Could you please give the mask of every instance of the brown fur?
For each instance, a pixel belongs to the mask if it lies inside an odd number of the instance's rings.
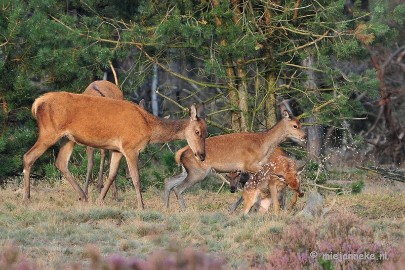
[[[302,195],[299,179],[294,161],[286,157],[281,149],[277,148],[270,157],[267,164],[266,164],[255,174],[251,174],[248,181],[246,183],[242,195],[245,206],[244,207],[244,214],[248,214],[250,209],[256,201],[260,198],[260,203],[261,207],[258,211],[262,212],[266,212],[271,203],[270,198],[272,200],[275,213],[278,214],[280,209],[280,204],[279,200],[281,193],[285,193],[285,189],[287,185],[295,191],[290,208],[294,206],[296,202],[298,193],[301,197]]]
[[[255,202],[259,197],[267,199],[271,198],[271,189],[277,189],[277,196],[272,199],[278,198],[277,202],[273,204],[277,213],[279,205],[284,203],[284,198],[287,184],[295,191],[290,203],[289,209],[293,208],[297,202],[298,194],[302,194],[298,175],[294,161],[285,156],[285,155],[281,148],[276,148],[266,162],[274,164],[270,168],[272,175],[268,175],[268,179],[259,179],[255,181],[261,184],[256,185],[260,187],[257,193],[254,192],[256,188],[251,182],[252,174],[247,174],[248,179],[244,180],[243,186],[249,182],[249,186],[248,190],[242,192],[248,196],[253,196],[248,201],[249,206],[245,207],[250,209]],[[231,188],[231,192],[235,191],[241,178],[246,178],[247,177],[240,172],[227,173]],[[233,213],[243,200],[243,197],[231,205],[230,210]],[[264,201],[262,205],[264,208],[264,204],[269,202]],[[262,210],[267,210],[268,206]],[[250,195],[247,195],[250,190]],[[266,183],[260,183],[263,181]]]
[[[204,162],[199,161],[193,156],[192,152],[189,148],[185,147],[179,150],[176,154],[176,160],[185,168],[187,175],[183,173],[166,180],[165,193],[165,201],[167,208],[169,205],[169,199],[170,191],[174,189],[181,207],[185,209],[185,204],[181,194],[187,188],[204,179],[211,170],[218,172],[231,172],[238,171],[255,172],[259,171],[278,144],[289,138],[305,141],[306,136],[298,119],[289,117],[288,113],[284,111],[282,120],[277,123],[273,128],[267,131],[259,133],[236,133],[223,135],[207,138],[206,143],[206,158]]]
[[[205,154],[206,125],[204,120],[199,117],[203,115],[202,108],[191,107],[191,119],[172,120],[160,119],[147,112],[137,105],[130,102],[101,97],[76,94],[64,92],[50,92],[36,99],[33,105],[33,111],[36,118],[39,130],[39,136],[36,143],[23,157],[24,171],[24,200],[30,199],[30,170],[35,160],[62,137],[66,136],[69,140],[61,148],[56,161],[56,165],[78,193],[83,200],[87,201],[86,195],[68,171],[68,162],[75,143],[93,147],[113,150],[110,167],[110,175],[99,197],[98,202],[103,200],[117,172],[120,159],[125,156],[137,195],[138,207],[144,208],[140,187],[138,168],[138,156],[148,143],[166,142],[178,139],[186,139],[189,145],[195,154],[200,160],[204,160]]]
[[[119,100],[123,100],[123,94],[119,87],[112,83],[108,81],[104,80],[98,80],[100,81],[95,81],[90,84],[89,85],[82,94],[87,95],[110,98]],[[90,147],[86,147],[87,159],[87,168],[85,184],[84,189],[85,194],[88,195],[88,187],[91,180],[92,173],[94,164],[94,148]],[[105,161],[106,154],[104,149],[100,149],[100,162],[97,189],[100,193],[103,185],[103,172]],[[114,180],[113,191],[113,196],[116,200],[118,196],[116,183]]]

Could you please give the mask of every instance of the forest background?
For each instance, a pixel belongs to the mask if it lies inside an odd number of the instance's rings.
[[[92,80],[107,79],[118,84],[126,99],[136,102],[145,98],[147,109],[157,115],[179,118],[187,114],[186,108],[192,103],[205,102],[210,136],[222,133],[244,131],[261,131],[274,125],[281,109],[288,109],[303,121],[309,137],[307,149],[299,148],[295,152],[295,157],[313,160],[313,168],[326,170],[326,165],[342,167],[366,164],[400,166],[404,159],[404,115],[405,56],[405,4],[401,0],[357,1],[204,1],[106,1],[102,0],[66,1],[47,0],[13,1],[1,0],[0,6],[0,183],[22,180],[22,156],[35,142],[37,135],[36,125],[30,110],[34,98],[48,91],[66,91],[81,93]],[[149,147],[141,158],[141,177],[144,186],[157,185],[175,169],[173,153],[182,143]],[[59,175],[53,164],[59,145],[56,145],[34,164],[34,177],[52,179]],[[84,152],[83,147],[76,147],[71,166],[75,175],[83,175],[85,171]]]
[[[120,269],[117,264],[136,263],[158,250],[148,261],[157,265],[156,269],[168,268],[167,263],[212,265],[208,269],[242,269],[330,269],[353,268],[376,269],[402,269],[405,262],[403,245],[405,222],[404,184],[384,178],[374,172],[404,181],[405,105],[405,4],[403,0],[284,0],[231,0],[227,1],[211,0],[136,1],[120,0],[0,0],[0,269],[9,269],[32,260],[25,269],[96,269]],[[103,206],[95,205],[96,189],[91,187],[89,204],[79,203],[73,189],[67,185],[54,165],[60,144],[51,147],[33,166],[33,195],[29,204],[22,203],[22,155],[35,143],[38,131],[31,113],[31,106],[35,98],[48,91],[67,91],[80,94],[93,80],[108,79],[122,89],[125,98],[136,103],[144,99],[148,111],[162,117],[181,118],[187,115],[187,108],[193,103],[205,103],[209,136],[240,131],[260,132],[276,124],[281,110],[289,110],[302,121],[309,138],[306,147],[284,142],[283,149],[300,164],[305,164],[301,183],[305,193],[292,212],[284,211],[278,216],[252,214],[248,217],[228,213],[228,207],[240,193],[231,194],[215,176],[203,181],[196,191],[187,193],[188,209],[180,211],[175,201],[165,209],[161,197],[164,179],[180,171],[173,159],[175,150],[186,144],[182,141],[148,146],[140,156],[140,172],[146,207],[143,212],[136,209],[132,184],[125,177],[125,166],[121,166],[118,181],[120,191],[118,201],[112,200],[109,193]],[[312,250],[320,253],[387,255],[379,260],[335,260],[309,257]],[[84,147],[76,146],[70,164],[70,171],[83,183],[86,172],[86,156]],[[324,201],[313,218],[303,217],[314,193]]]

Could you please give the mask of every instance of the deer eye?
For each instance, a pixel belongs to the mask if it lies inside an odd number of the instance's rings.
[[[293,128],[296,129],[299,127],[297,125],[293,125]]]
[[[200,136],[200,131],[199,130],[195,130],[195,134],[198,136]]]

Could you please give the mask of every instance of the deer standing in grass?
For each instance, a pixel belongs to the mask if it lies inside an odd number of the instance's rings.
[[[267,161],[269,156],[279,144],[288,138],[302,142],[306,140],[305,132],[301,129],[301,124],[297,118],[291,118],[287,111],[283,111],[281,120],[271,129],[260,133],[235,133],[216,136],[207,138],[206,143],[206,158],[204,162],[197,160],[193,155],[191,149],[187,146],[181,149],[176,152],[176,160],[178,164],[182,164],[185,170],[179,175],[169,178],[165,182],[165,201],[166,207],[169,207],[169,199],[171,190],[174,190],[180,205],[182,209],[186,208],[182,194],[185,190],[203,179],[213,170],[219,173],[241,171],[254,173],[260,170]]]
[[[300,187],[300,181],[294,161],[286,156],[280,148],[276,148],[273,153],[269,157],[268,161],[256,174],[250,174],[248,179],[244,186],[242,196],[238,201],[231,206],[231,212],[235,211],[238,205],[243,201],[244,203],[244,214],[247,214],[253,205],[260,199],[260,205],[259,212],[263,213],[267,211],[272,199],[273,207],[276,214],[278,214],[280,210],[280,206],[283,202],[283,198],[287,186],[293,190],[294,192],[289,209],[293,208],[297,200],[298,195],[302,198],[303,194]],[[231,192],[236,189],[237,181],[241,176],[236,173],[228,174],[229,179],[230,177]]]
[[[123,100],[123,94],[119,87],[112,83],[108,81],[104,80],[99,80],[91,83],[85,90],[82,94],[87,95],[98,96],[110,98],[119,100]],[[88,197],[88,187],[92,177],[92,173],[94,165],[94,148],[90,147],[86,147],[87,159],[88,163],[87,164],[86,180],[85,181],[84,192]],[[104,149],[100,149],[100,164],[98,176],[97,189],[100,194],[103,184],[103,172],[105,161],[106,154]],[[113,190],[113,197],[117,199],[117,188],[116,181],[114,181]]]
[[[119,100],[123,100],[123,94],[118,86],[106,80],[99,80],[91,83],[85,90],[82,94],[88,95],[99,96],[116,99]],[[86,147],[87,161],[88,159],[87,167],[85,184],[84,188],[84,192],[88,197],[88,187],[92,177],[92,173],[94,165],[94,148],[90,147]],[[98,192],[100,193],[103,186],[103,173],[106,155],[104,149],[100,149],[100,163],[98,176],[97,187]],[[114,199],[118,199],[118,191],[117,182],[114,180],[112,195]],[[139,104],[140,108],[145,108],[145,101],[142,99]],[[126,170],[127,178],[129,175],[129,170],[126,166]],[[110,154],[111,157],[111,151]]]
[[[37,121],[39,136],[33,147],[23,155],[24,193],[24,200],[30,199],[30,171],[33,164],[47,149],[64,136],[68,139],[60,149],[56,162],[57,167],[67,180],[80,195],[81,200],[87,201],[87,196],[69,172],[68,163],[75,143],[92,147],[112,150],[109,176],[97,200],[101,204],[116,175],[121,157],[125,156],[131,177],[136,191],[138,208],[144,209],[144,204],[142,199],[138,168],[138,154],[150,143],[160,143],[180,139],[186,139],[196,159],[203,161],[205,157],[206,124],[203,118],[203,107],[190,106],[190,119],[172,120],[162,119],[152,115],[137,105],[130,102],[101,97],[63,92],[51,92],[41,96],[34,101],[32,108],[32,112]]]

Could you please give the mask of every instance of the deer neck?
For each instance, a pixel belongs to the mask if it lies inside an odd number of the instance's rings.
[[[264,132],[263,134],[265,138],[264,137],[264,141],[265,149],[268,149],[268,152],[272,152],[278,145],[286,139],[286,133],[284,128],[284,124],[280,122],[281,123],[279,123],[269,130]]]
[[[175,140],[185,139],[185,130],[190,120],[188,119],[173,120],[169,119],[165,119],[155,118],[151,126],[151,134],[150,143],[163,143]]]

